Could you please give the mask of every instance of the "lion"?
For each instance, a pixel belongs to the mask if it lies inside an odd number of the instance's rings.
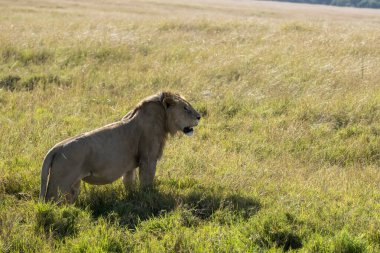
[[[44,159],[41,174],[40,200],[45,201],[56,201],[60,199],[70,203],[75,202],[79,193],[81,181],[96,185],[110,184],[121,177],[127,190],[136,186],[136,169],[139,168],[140,188],[150,187],[153,185],[156,169],[157,161],[161,158],[166,140],[169,134],[173,135],[180,131],[187,135],[191,136],[201,117],[199,113],[182,96],[169,92],[161,92],[143,100],[132,110],[125,115],[121,120],[65,140],[57,144],[49,150]]]

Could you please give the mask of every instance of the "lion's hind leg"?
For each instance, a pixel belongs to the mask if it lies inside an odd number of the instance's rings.
[[[76,201],[80,193],[80,185],[81,181],[80,180],[78,181],[71,186],[71,190],[70,190],[69,194],[66,195],[66,198],[67,202],[72,204],[73,203]]]
[[[50,176],[46,194],[45,201],[51,201],[71,203],[75,202],[76,199],[79,194],[80,190],[80,182],[82,178],[79,172],[81,170],[77,169],[69,171],[65,170],[59,170],[58,168],[52,168]],[[66,174],[62,173],[62,171],[66,171]]]

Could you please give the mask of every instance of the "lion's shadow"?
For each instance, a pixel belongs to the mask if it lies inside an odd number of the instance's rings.
[[[139,222],[171,212],[179,208],[183,208],[188,210],[196,217],[202,220],[211,219],[214,213],[218,211],[227,211],[244,219],[248,218],[256,213],[260,210],[261,206],[260,202],[254,198],[237,194],[229,194],[222,190],[217,190],[200,186],[196,188],[184,191],[179,191],[175,189],[174,191],[163,191],[157,188],[143,191],[125,192],[120,189],[115,189],[111,187],[102,190],[98,190],[94,187],[81,196],[77,204],[80,208],[85,208],[91,212],[94,219],[104,217],[116,221],[119,225],[134,229]]]

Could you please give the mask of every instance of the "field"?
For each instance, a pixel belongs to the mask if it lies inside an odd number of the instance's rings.
[[[288,251],[311,252],[380,252],[380,10],[372,10],[247,1],[105,0],[56,1],[0,0],[0,252],[277,252]],[[169,139],[157,169],[156,186],[152,191],[125,192],[121,180],[110,185],[94,187],[84,183],[78,202],[70,206],[38,203],[40,171],[44,155],[56,142],[120,119],[142,99],[161,90],[169,90],[183,94],[204,116],[192,139],[180,134]]]

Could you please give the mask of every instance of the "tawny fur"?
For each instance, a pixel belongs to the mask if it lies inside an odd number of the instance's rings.
[[[167,92],[163,92],[150,97],[142,101],[121,120],[91,131],[63,141],[57,144],[47,153],[42,166],[40,199],[47,201],[52,200],[57,201],[60,197],[69,202],[74,202],[78,195],[81,181],[98,185],[111,183],[123,176],[123,182],[127,188],[134,187],[136,178],[136,168],[139,167],[140,186],[144,187],[152,185],[156,170],[157,161],[161,157],[168,134],[174,134],[187,128],[192,128],[198,124],[200,117],[199,113],[183,98],[179,95]]]

